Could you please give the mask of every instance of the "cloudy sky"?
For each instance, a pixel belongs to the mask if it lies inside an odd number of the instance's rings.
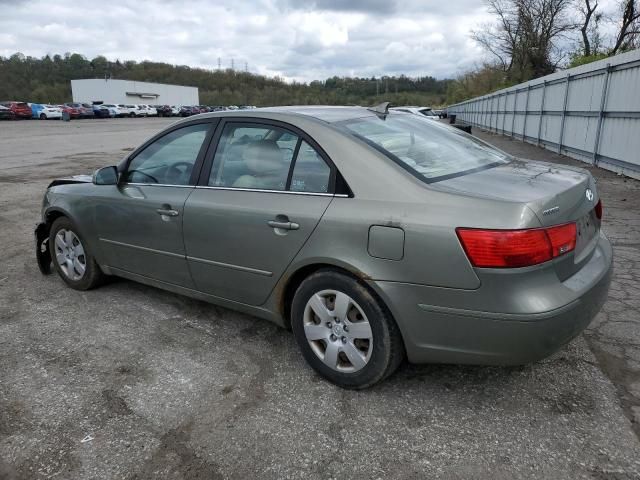
[[[377,76],[384,74],[430,75],[440,78],[453,76],[480,63],[484,58],[482,50],[469,38],[469,30],[491,20],[480,0],[195,0],[0,0],[0,55],[8,56],[18,51],[26,55],[41,56],[47,54],[77,52],[91,58],[101,54],[110,59],[152,60],[216,69],[220,58],[224,69],[230,67],[233,58],[237,70],[247,67],[253,72],[303,81],[326,78],[333,75]]]

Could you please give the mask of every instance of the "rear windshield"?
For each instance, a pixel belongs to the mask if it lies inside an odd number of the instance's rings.
[[[338,123],[350,132],[390,158],[423,181],[429,183],[459,176],[493,167],[510,161],[510,156],[456,129],[412,114],[390,113],[385,116],[361,118]]]

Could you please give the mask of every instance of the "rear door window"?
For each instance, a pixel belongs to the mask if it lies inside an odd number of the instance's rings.
[[[208,185],[212,186],[251,189],[282,191],[286,189],[289,169],[293,155],[291,144],[295,147],[298,141],[298,137],[278,127],[266,126],[248,126],[240,124],[227,124],[224,129],[218,145]]]

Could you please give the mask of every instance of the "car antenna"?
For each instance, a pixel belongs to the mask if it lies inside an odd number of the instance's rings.
[[[388,112],[391,102],[383,102],[379,104],[371,107],[366,108],[378,115],[386,115],[390,112]]]

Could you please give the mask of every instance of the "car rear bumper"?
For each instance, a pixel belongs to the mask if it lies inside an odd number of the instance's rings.
[[[529,294],[537,298],[530,304],[549,305],[551,300],[556,303],[553,308],[540,311],[495,312],[490,307],[467,309],[451,304],[451,289],[447,289],[448,306],[436,305],[424,299],[434,300],[433,287],[393,282],[375,282],[371,283],[389,306],[402,332],[409,361],[413,363],[442,363],[502,365],[517,365],[539,360],[552,354],[584,330],[602,307],[607,298],[612,272],[612,250],[609,241],[602,234],[589,262],[570,278],[551,287],[554,291],[553,298],[541,298],[542,292],[552,292],[547,285],[544,290],[531,290]],[[557,291],[561,292],[566,302],[557,305]],[[460,294],[460,303],[464,304],[470,293]],[[487,305],[496,305],[488,299]],[[482,286],[475,294],[481,294]]]

